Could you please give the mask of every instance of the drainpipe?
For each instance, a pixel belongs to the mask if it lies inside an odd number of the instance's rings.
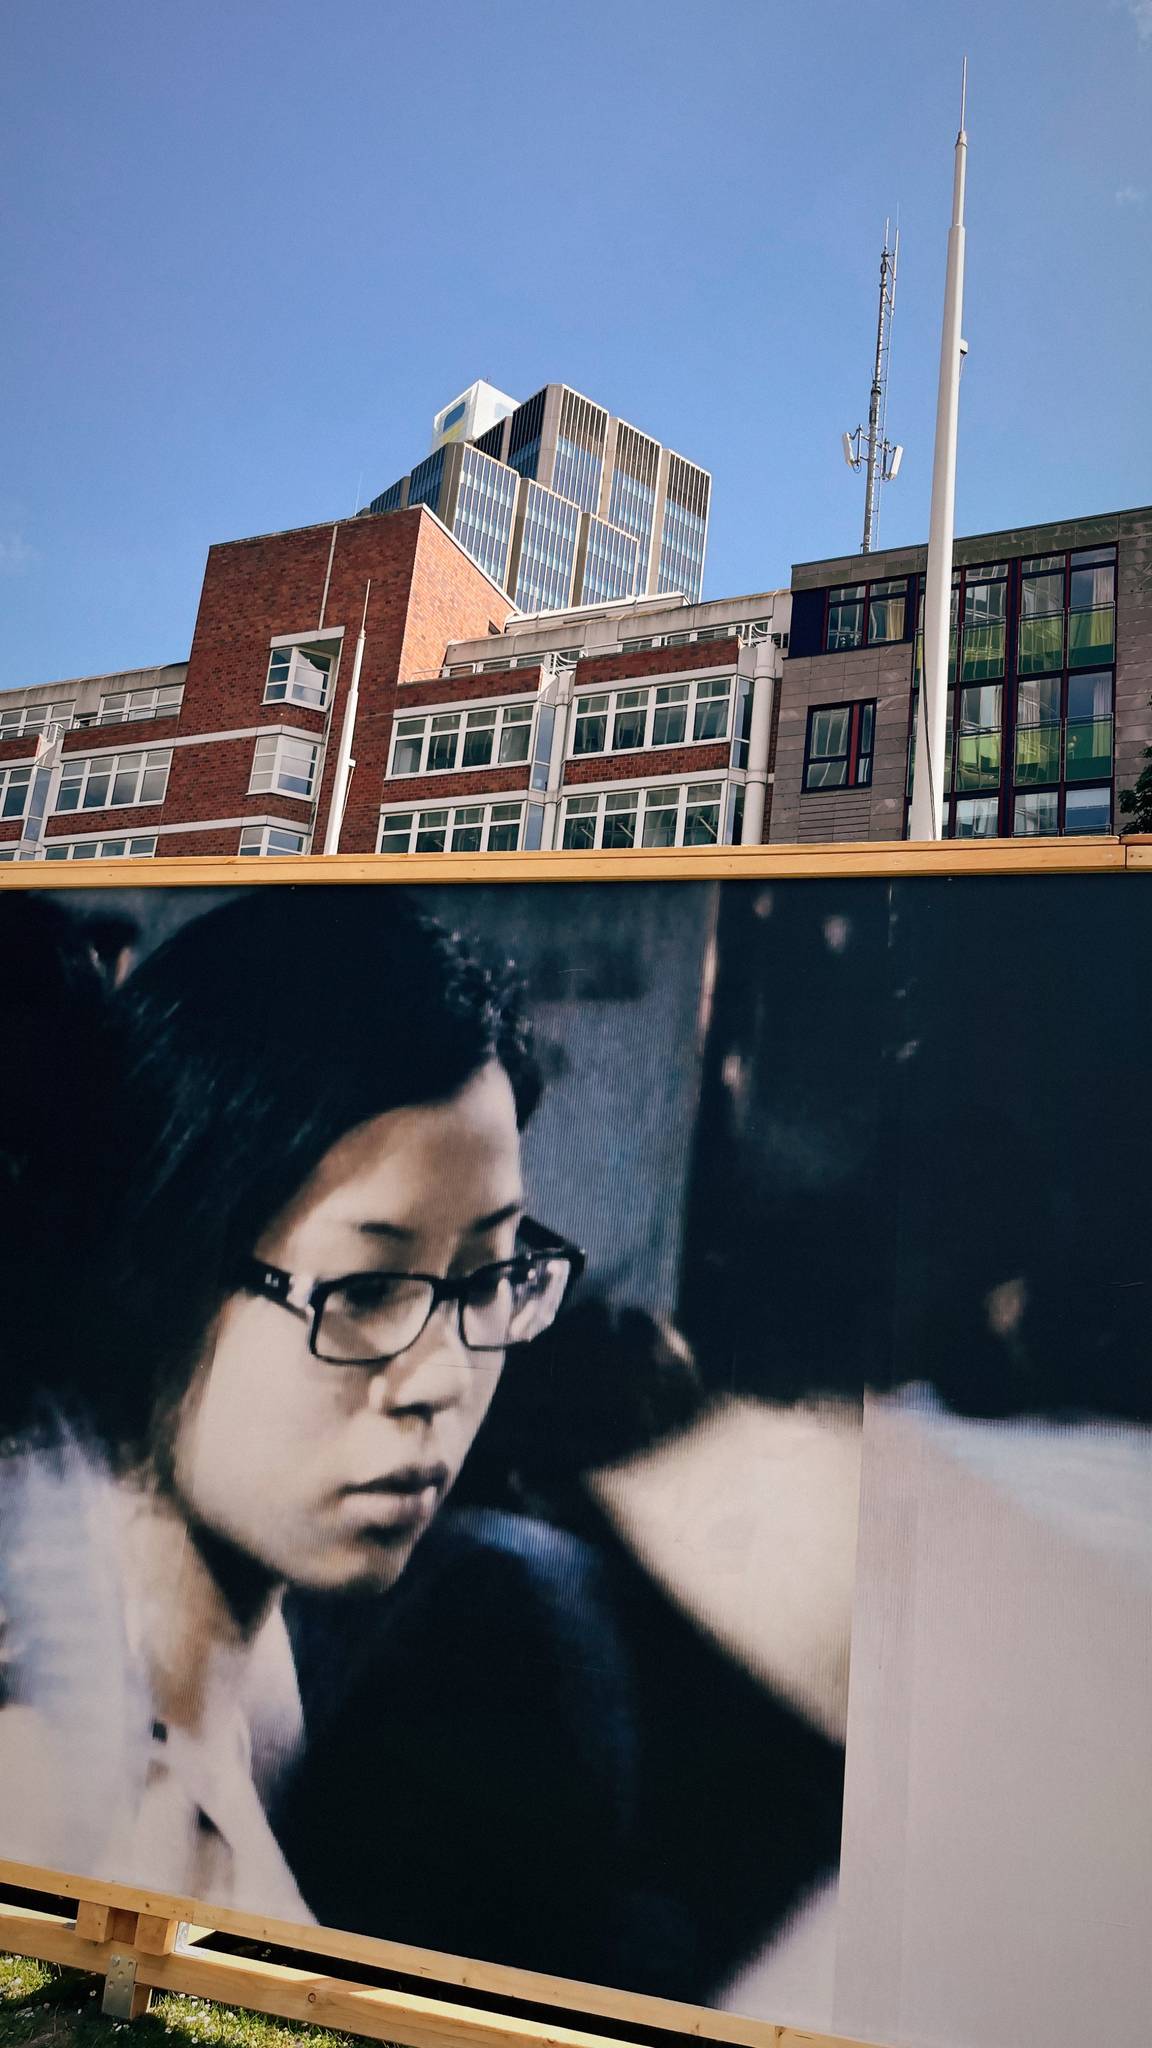
[[[770,664],[777,651],[769,646],[760,646],[755,649],[756,666],[751,683],[752,701],[744,807],[741,832],[741,844],[761,844],[763,839],[769,754],[775,680]]]
[[[358,638],[338,748],[323,851],[325,855],[338,853],[349,786],[355,763],[352,752],[358,708],[359,687],[366,637],[366,618],[371,585],[370,579],[366,585],[361,628]]]
[[[564,764],[566,759],[573,690],[573,668],[568,665],[557,667],[553,665],[552,675],[542,692],[542,705],[550,700],[554,710],[546,792],[544,797],[541,842],[541,850],[552,850],[557,843]]]

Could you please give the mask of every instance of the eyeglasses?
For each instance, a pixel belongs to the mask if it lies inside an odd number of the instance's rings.
[[[320,1282],[253,1259],[243,1262],[238,1285],[310,1320],[309,1349],[321,1361],[347,1365],[388,1363],[415,1344],[441,1303],[454,1303],[460,1341],[470,1352],[493,1353],[532,1341],[553,1323],[571,1286],[583,1270],[584,1253],[526,1218],[517,1230],[521,1249],[511,1259],[486,1265],[456,1280],[420,1273],[370,1270]]]

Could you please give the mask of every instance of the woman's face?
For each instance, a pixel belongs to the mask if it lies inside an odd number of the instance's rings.
[[[459,1470],[492,1398],[504,1356],[467,1352],[461,1344],[454,1304],[440,1305],[414,1345],[385,1366],[325,1364],[309,1352],[310,1321],[261,1296],[236,1295],[227,1302],[177,1423],[173,1465],[176,1493],[189,1516],[282,1579],[315,1590],[384,1590],[396,1580]],[[351,1131],[337,1143],[252,1250],[260,1261],[318,1280],[386,1269],[456,1277],[512,1255],[522,1204],[518,1131],[511,1087],[503,1067],[492,1062],[449,1101],[393,1110]]]

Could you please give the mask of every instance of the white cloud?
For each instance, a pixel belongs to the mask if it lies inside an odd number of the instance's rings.
[[[39,559],[37,550],[31,546],[19,532],[10,531],[0,533],[0,575],[20,575]]]
[[[1152,47],[1152,0],[1128,0],[1128,11],[1134,23],[1138,40],[1142,44]]]
[[[1116,190],[1114,196],[1116,205],[1123,207],[1140,207],[1144,205],[1147,195],[1143,189],[1128,185]]]

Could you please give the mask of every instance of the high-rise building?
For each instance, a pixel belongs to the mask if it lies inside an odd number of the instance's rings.
[[[702,584],[711,488],[710,474],[564,385],[548,385],[520,405],[481,381],[435,416],[432,453],[371,502],[373,514],[426,503],[525,614],[652,594],[676,594],[698,603]]]

